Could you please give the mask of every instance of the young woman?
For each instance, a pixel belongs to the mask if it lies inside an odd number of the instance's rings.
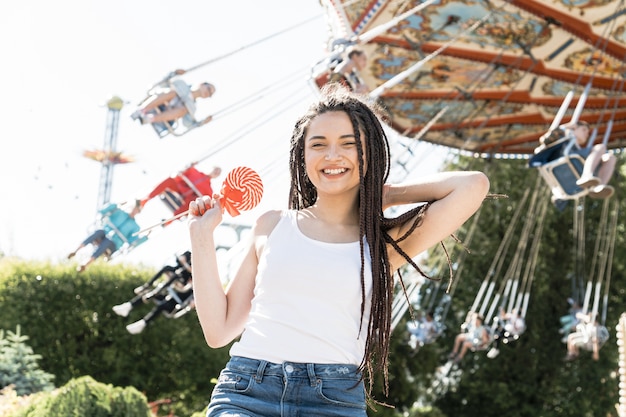
[[[389,170],[389,146],[374,105],[336,84],[330,84],[322,92],[322,96],[296,124],[291,141],[291,186],[288,210],[268,211],[256,221],[241,267],[224,291],[218,273],[213,232],[223,218],[218,196],[206,196],[190,203],[189,225],[197,313],[208,345],[215,348],[224,346],[239,337],[230,350],[231,358],[214,388],[207,416],[276,416],[299,415],[334,416],[366,416],[366,399],[374,374],[382,370],[386,387],[394,271],[414,257],[454,232],[478,209],[488,191],[489,181],[481,172],[454,172],[437,174],[404,184],[385,184]],[[382,211],[390,206],[423,203],[396,219],[385,219]]]

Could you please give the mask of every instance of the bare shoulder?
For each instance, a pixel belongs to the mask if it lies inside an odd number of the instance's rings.
[[[261,215],[255,222],[251,236],[252,237],[251,246],[256,254],[257,260],[261,258],[263,252],[268,238],[280,220],[281,216],[281,210],[272,210]]]
[[[282,211],[280,210],[272,210],[266,212],[259,217],[254,225],[254,234],[257,236],[261,235],[268,236],[280,220]]]

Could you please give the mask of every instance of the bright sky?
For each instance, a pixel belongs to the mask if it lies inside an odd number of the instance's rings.
[[[0,75],[3,82],[3,98],[0,102],[3,125],[0,170],[3,192],[0,207],[0,252],[28,259],[66,262],[65,257],[93,230],[97,207],[101,165],[82,156],[83,151],[103,148],[106,138],[107,100],[115,95],[127,102],[120,114],[116,149],[136,159],[134,163],[115,166],[111,202],[119,202],[144,196],[163,179],[194,161],[200,161],[197,167],[207,173],[214,164],[223,167],[218,186],[231,168],[248,165],[260,174],[266,188],[260,206],[234,220],[225,215],[225,221],[246,224],[267,209],[286,207],[288,190],[288,144],[294,122],[316,95],[308,80],[311,66],[324,57],[329,32],[318,0],[250,0],[215,2],[204,1],[122,0],[97,1],[91,0],[25,0],[3,2],[0,6]],[[136,104],[144,98],[148,87],[176,68],[187,69],[201,65],[183,77],[189,83],[209,81],[218,87],[212,99],[198,102],[197,116],[219,113],[214,121],[181,137],[158,138],[152,129],[129,118]],[[159,266],[169,263],[173,254],[189,249],[186,223],[179,221],[153,231],[148,241],[119,260]],[[172,215],[157,198],[148,203],[137,219],[143,229]],[[257,99],[243,108],[233,106],[252,97]]]

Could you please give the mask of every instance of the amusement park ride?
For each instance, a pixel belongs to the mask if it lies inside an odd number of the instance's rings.
[[[123,100],[117,96],[113,96],[106,102],[107,110],[106,127],[103,148],[96,150],[88,150],[84,151],[83,155],[88,158],[96,161],[101,164],[101,171],[97,205],[98,209],[104,206],[110,202],[113,181],[114,167],[118,164],[132,163],[134,159],[117,151],[118,134],[120,113],[124,105]]]
[[[388,109],[394,129],[406,136],[458,149],[486,157],[519,157],[532,154],[540,138],[548,129],[568,93],[572,91],[575,98],[567,106],[572,111],[589,83],[590,89],[580,118],[597,127],[599,138],[610,128],[609,149],[622,149],[626,138],[626,100],[622,94],[626,52],[626,16],[619,1],[583,1],[574,6],[568,1],[545,2],[540,0],[484,1],[479,0],[406,2],[371,0],[360,0],[342,3],[334,0],[323,0],[323,4],[332,29],[334,52],[339,53],[349,47],[357,46],[367,53],[368,65],[360,74],[374,96]],[[314,76],[318,80],[333,60],[332,56],[320,62]]]
[[[589,190],[576,184],[582,174],[584,160],[576,155],[562,155],[554,160],[537,163],[533,157],[542,136],[562,127],[567,123],[587,122],[594,129],[587,147],[600,143],[613,152],[620,152],[626,144],[626,100],[623,95],[626,51],[626,19],[621,1],[583,1],[574,6],[568,1],[545,2],[536,0],[510,1],[442,1],[404,2],[373,0],[342,2],[326,0],[321,2],[325,10],[333,36],[329,44],[330,54],[313,68],[314,85],[321,87],[350,50],[357,49],[367,54],[367,65],[359,71],[359,77],[369,89],[369,95],[388,111],[389,125],[404,137],[440,145],[480,158],[531,158],[530,167],[537,169],[551,189],[556,200],[573,200],[587,195]]]
[[[543,225],[542,218],[550,200],[537,195],[543,182],[551,191],[554,201],[573,200],[578,204],[590,191],[575,184],[582,175],[584,158],[560,152],[553,160],[538,162],[540,138],[549,132],[561,130],[568,123],[588,122],[592,130],[587,148],[601,144],[612,154],[621,155],[626,144],[626,99],[623,92],[626,69],[626,10],[622,1],[613,0],[589,1],[497,0],[420,1],[358,0],[348,2],[321,0],[332,35],[328,43],[328,55],[312,68],[312,85],[320,89],[351,51],[358,50],[366,54],[368,63],[357,70],[360,81],[368,87],[368,95],[388,112],[389,126],[403,137],[442,146],[469,156],[488,159],[524,159],[540,174],[535,192],[528,199],[528,210],[538,214],[524,224],[527,235],[519,239],[520,262],[500,274],[501,258],[495,260],[468,314],[479,312],[488,320],[494,319],[497,307],[506,298],[508,311],[517,310],[525,317],[532,282],[534,262]],[[441,284],[412,282],[407,288],[409,296],[420,299],[420,306],[433,311],[440,330],[454,289],[445,295]],[[599,288],[608,289],[609,276],[600,278],[592,301],[592,282],[583,290],[585,309],[605,319],[606,304],[599,309]],[[395,326],[409,307],[405,296],[395,298],[392,322]],[[607,249],[614,238],[614,223],[605,226]],[[576,231],[584,234],[584,228],[574,210]],[[449,378],[453,363],[449,362],[444,368],[442,379]],[[528,258],[523,275],[509,272],[523,269],[521,258]],[[616,209],[612,213],[612,223],[617,218]],[[510,238],[501,244],[508,247]]]

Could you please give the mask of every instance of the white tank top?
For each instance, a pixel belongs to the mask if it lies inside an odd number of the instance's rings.
[[[359,242],[343,243],[326,243],[306,237],[300,230],[297,223],[297,211],[282,212],[281,218],[268,238],[259,261],[253,300],[247,323],[239,341],[233,344],[230,351],[231,356],[240,356],[277,363],[286,362],[349,364],[360,365],[364,355],[371,304],[372,281],[369,248],[365,244],[365,279],[366,301],[364,317],[361,324],[361,284],[360,279],[361,263]]]

